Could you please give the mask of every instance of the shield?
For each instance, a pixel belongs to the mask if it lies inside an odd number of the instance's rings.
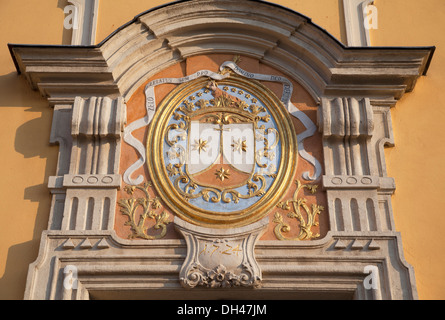
[[[224,162],[229,164],[238,170],[245,173],[249,173],[253,172],[255,165],[255,149],[254,128],[253,123],[240,123],[238,124],[231,124],[223,126],[223,130],[222,134],[223,138],[223,152]]]
[[[220,147],[221,135],[218,131],[220,125],[208,123],[201,123],[197,121],[192,121],[188,135],[186,171],[191,175],[193,175],[205,170],[219,160],[221,149]]]
[[[240,185],[245,184],[254,172],[255,166],[255,150],[254,127],[254,123],[235,123],[231,124],[213,123],[208,123],[196,121],[192,121],[190,127],[188,138],[186,171],[194,180],[198,179],[200,185],[212,186],[221,188],[224,181],[224,187],[234,187],[233,184]]]

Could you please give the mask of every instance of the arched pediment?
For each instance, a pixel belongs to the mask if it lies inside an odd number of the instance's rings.
[[[19,72],[26,74],[33,88],[39,88],[43,95],[55,99],[64,91],[64,96],[71,91],[87,96],[101,90],[106,90],[110,95],[119,94],[128,99],[137,88],[152,75],[167,67],[194,55],[214,53],[228,53],[254,57],[294,78],[319,102],[321,96],[352,95],[361,95],[399,99],[404,93],[412,90],[417,78],[426,72],[435,47],[399,48],[395,47],[385,48],[376,47],[356,48],[346,47],[324,30],[313,23],[311,19],[291,10],[263,1],[209,0],[191,0],[174,2],[140,14],[96,46],[44,46],[10,45],[11,52]],[[56,84],[63,76],[63,84]],[[73,81],[66,83],[67,77]]]

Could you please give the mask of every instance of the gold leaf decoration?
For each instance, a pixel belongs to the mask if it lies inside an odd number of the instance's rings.
[[[287,216],[292,219],[294,218],[299,222],[300,232],[296,237],[290,238],[284,236],[283,233],[288,233],[291,229],[290,225],[284,221],[283,217],[279,212],[275,213],[273,222],[277,224],[274,229],[275,236],[280,240],[308,240],[320,237],[318,233],[314,234],[311,230],[313,226],[318,226],[318,222],[315,221],[317,216],[324,210],[324,207],[313,203],[310,209],[307,203],[307,199],[298,197],[298,195],[303,188],[305,188],[313,194],[317,191],[317,185],[306,185],[297,180],[297,188],[293,195],[293,199],[278,203],[277,207],[283,210],[289,211]],[[301,211],[302,208],[307,216],[307,222],[305,219]]]
[[[160,213],[155,212],[162,207],[159,198],[155,197],[154,198],[149,195],[148,189],[151,185],[151,182],[147,182],[142,185],[136,186],[127,186],[123,189],[133,197],[126,199],[119,199],[118,204],[121,208],[121,213],[127,216],[128,220],[125,225],[130,226],[132,233],[129,237],[131,239],[136,238],[140,238],[149,240],[160,239],[166,235],[167,229],[167,225],[170,223],[169,214],[164,211]],[[147,219],[152,219],[156,222],[152,229],[161,230],[160,234],[153,236],[147,234],[148,229],[145,224]],[[143,197],[135,197],[135,193],[138,189],[143,195]]]

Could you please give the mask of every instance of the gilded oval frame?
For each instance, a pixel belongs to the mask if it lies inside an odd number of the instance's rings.
[[[205,76],[180,85],[170,92],[159,105],[149,127],[147,137],[147,166],[150,177],[157,192],[167,206],[182,219],[196,225],[214,228],[229,228],[246,226],[259,220],[267,215],[276,205],[284,195],[293,180],[297,166],[298,154],[297,139],[295,129],[289,114],[282,102],[271,90],[259,82],[234,75],[216,82],[218,86],[231,85],[253,93],[263,102],[274,119],[277,127],[281,143],[281,160],[277,169],[277,175],[270,187],[259,200],[246,209],[229,212],[214,212],[194,206],[181,196],[175,189],[169,178],[164,161],[164,137],[170,119],[174,112],[184,99],[197,90],[205,87],[209,81]]]

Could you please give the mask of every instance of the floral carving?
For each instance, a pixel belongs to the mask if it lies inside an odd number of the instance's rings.
[[[147,182],[142,185],[136,186],[126,186],[124,189],[129,195],[134,196],[131,198],[118,200],[118,204],[121,208],[121,213],[127,216],[128,220],[125,225],[130,226],[132,233],[128,238],[139,238],[151,240],[156,239],[160,239],[164,237],[167,231],[167,226],[170,222],[168,213],[164,211],[160,214],[155,211],[162,207],[158,197],[154,197],[154,198],[149,195],[148,189],[151,185],[151,182]],[[145,225],[146,219],[154,219],[156,224],[152,227],[156,230],[161,230],[160,234],[153,236],[147,234],[147,228]],[[134,197],[135,194],[137,190],[141,191],[144,197]],[[138,212],[140,213],[139,218],[138,217]]]
[[[316,217],[318,215],[324,210],[324,207],[313,203],[310,209],[307,203],[307,199],[298,197],[298,195],[303,188],[308,189],[313,195],[317,190],[318,185],[306,185],[297,180],[296,182],[297,188],[294,194],[293,199],[278,203],[277,207],[290,212],[286,215],[290,218],[295,218],[299,223],[300,231],[296,238],[287,238],[282,234],[290,231],[290,225],[284,221],[283,216],[279,213],[275,213],[273,222],[277,224],[274,229],[275,236],[280,240],[307,240],[319,237],[319,234],[314,234],[311,230],[313,226],[317,226]],[[307,222],[305,219],[301,211],[301,207],[304,210],[307,216]]]
[[[242,270],[240,274],[236,274],[230,271],[223,265],[219,265],[211,270],[205,268],[198,263],[195,263],[189,270],[186,278],[180,279],[185,287],[192,288],[196,286],[203,286],[211,288],[228,288],[240,286],[246,286],[257,287],[261,284],[261,280],[258,276],[254,276],[250,265],[246,263],[242,264]]]
[[[220,265],[215,268],[215,269],[208,272],[208,282],[209,280],[208,286],[212,288],[223,287],[223,288],[230,287],[234,284],[236,283],[237,276],[236,276],[231,272],[227,271],[225,266],[221,265]]]

